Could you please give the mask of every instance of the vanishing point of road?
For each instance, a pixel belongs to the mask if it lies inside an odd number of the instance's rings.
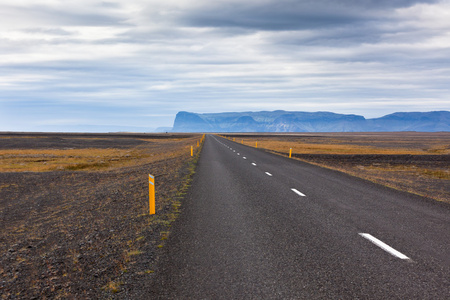
[[[147,298],[155,299],[450,299],[450,206],[414,195],[398,191],[340,173],[269,153],[215,136],[207,135],[191,189],[183,203],[183,211],[173,227]]]

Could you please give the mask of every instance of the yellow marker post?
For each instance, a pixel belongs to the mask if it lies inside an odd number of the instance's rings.
[[[244,144],[244,140],[242,139],[241,143]]]
[[[150,215],[155,214],[155,177],[149,174],[149,213]]]
[[[255,148],[259,147],[258,146],[258,142],[256,140]]]
[[[292,152],[292,148],[290,148],[289,157],[290,158],[291,158]]]
[[[191,146],[191,156],[193,156],[193,146]]]

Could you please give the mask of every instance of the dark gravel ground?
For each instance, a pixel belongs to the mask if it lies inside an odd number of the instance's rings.
[[[107,298],[118,295],[152,275],[152,271],[171,224],[178,214],[180,192],[192,170],[192,158],[187,154],[134,166],[94,172],[72,171],[0,173],[0,225],[2,229],[0,235],[0,299],[92,299]],[[118,145],[130,147],[140,144],[140,140],[126,139],[107,136],[89,141],[65,136],[43,138],[27,137],[21,139],[21,149],[31,139],[38,148],[61,147],[78,141],[79,147]],[[153,216],[148,215],[148,173],[157,174],[157,214]]]
[[[75,149],[98,148],[115,148],[124,149],[150,143],[149,139],[181,139],[193,137],[192,135],[182,134],[128,134],[124,133],[122,134],[116,133],[110,134],[80,133],[10,133],[0,132],[0,149]]]

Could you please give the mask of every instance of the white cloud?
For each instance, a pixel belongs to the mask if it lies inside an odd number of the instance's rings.
[[[449,30],[450,26],[450,1],[444,0],[437,3],[419,3],[409,7],[396,9],[396,13],[399,18],[403,19],[408,25],[418,28],[441,29]]]

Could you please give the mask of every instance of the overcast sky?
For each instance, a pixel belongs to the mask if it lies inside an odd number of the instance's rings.
[[[399,111],[419,111],[450,110],[450,0],[437,1],[393,0],[245,0],[114,0],[108,1],[86,0],[0,0],[0,130],[38,130],[50,125],[63,130],[68,126],[84,124],[145,127],[172,126],[175,114],[182,110],[202,113],[232,111],[290,110],[295,111],[327,111],[356,114],[371,118]]]

